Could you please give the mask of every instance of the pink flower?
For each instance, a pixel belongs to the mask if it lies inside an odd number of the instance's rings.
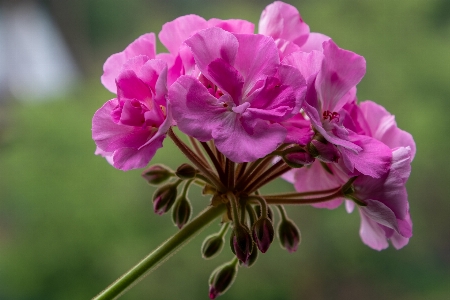
[[[399,249],[406,245],[412,235],[412,224],[409,211],[409,205],[407,199],[407,194],[405,185],[410,173],[411,151],[409,147],[400,147],[393,151],[393,160],[389,173],[380,178],[373,178],[369,176],[360,176],[355,180],[353,184],[355,191],[351,196],[363,202],[367,206],[358,206],[360,212],[361,218],[360,236],[364,243],[374,249],[381,250],[388,247],[389,238],[395,248]],[[350,202],[346,204],[348,212],[353,210],[354,203]]]
[[[391,158],[391,151],[387,146],[375,139],[365,135],[360,135],[345,127],[345,119],[349,117],[343,106],[350,102],[355,102],[356,86],[365,74],[365,62],[364,58],[352,52],[338,48],[332,40],[323,42],[323,53],[314,50],[310,53],[296,52],[292,53],[283,60],[283,64],[289,64],[297,68],[306,79],[308,87],[306,94],[306,100],[303,107],[318,135],[326,140],[326,144],[313,140],[313,144],[319,154],[318,158],[326,162],[339,160],[349,175],[363,174],[378,178],[388,171]]]
[[[166,81],[167,67],[163,61],[140,55],[133,58],[124,63],[121,70],[116,79],[117,91],[118,96],[104,104],[94,115],[92,123],[92,136],[97,145],[96,153],[106,157],[113,166],[122,170],[127,170],[145,167],[152,158],[158,148],[162,147],[162,143],[168,129],[172,124],[170,113],[170,107],[166,105],[165,97],[167,93]]]
[[[306,86],[300,72],[293,67],[280,64],[277,48],[272,39],[263,35],[233,34],[218,28],[211,28],[199,32],[184,42],[191,48],[197,66],[201,73],[198,79],[191,76],[181,76],[169,89],[169,100],[173,106],[173,115],[181,131],[202,141],[214,140],[217,148],[226,156],[234,162],[247,162],[263,157],[276,149],[286,139],[286,129],[278,123],[297,114],[303,101]]]

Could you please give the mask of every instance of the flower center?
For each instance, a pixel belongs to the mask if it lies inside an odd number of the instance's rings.
[[[327,110],[323,112],[323,119],[326,120],[328,119],[330,122],[334,120],[336,120],[336,122],[339,122],[340,114],[336,112],[331,112]]]

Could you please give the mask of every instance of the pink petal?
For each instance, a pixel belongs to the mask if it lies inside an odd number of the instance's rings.
[[[158,138],[152,141],[152,142],[141,148],[121,148],[115,151],[113,155],[113,166],[118,169],[125,171],[138,168],[143,168],[148,164],[155,154],[157,150],[163,146],[162,143],[165,137],[166,136],[159,136]]]
[[[212,133],[222,122],[225,114],[235,114],[228,111],[220,102],[220,101],[210,94],[208,90],[199,81],[192,77],[188,76],[181,76],[169,89],[168,98],[171,104],[172,108],[173,117],[181,131],[201,141],[207,141],[213,138]]]
[[[226,20],[222,20],[214,18],[208,20],[208,26],[211,27],[218,27],[229,32],[236,33],[246,33],[250,34],[254,33],[254,24],[245,20],[234,19]]]
[[[228,93],[231,97],[236,105],[240,105],[240,100],[242,96],[242,89],[244,84],[244,80],[237,70],[232,66],[222,59],[218,58],[210,63],[207,68],[207,72],[212,82],[214,82],[224,93]]]
[[[306,80],[309,87],[317,75],[320,70],[322,64],[323,56],[321,52],[317,51],[313,51],[309,53],[298,51],[287,56],[283,59],[282,64],[290,65],[294,67],[300,71],[302,75]]]
[[[121,70],[124,63],[131,58],[140,55],[144,55],[151,59],[151,58],[155,58],[156,48],[155,35],[152,33],[148,33],[143,35],[136,39],[136,40],[126,47],[124,51],[111,55],[106,61],[103,67],[104,74],[101,77],[101,81],[104,86],[111,92],[116,93],[116,87],[115,80]]]
[[[300,50],[304,52],[310,52],[315,50],[318,51],[322,52],[323,50],[323,42],[330,40],[331,38],[323,34],[319,33],[310,33],[305,43],[301,46]]]
[[[268,76],[274,76],[280,62],[277,48],[272,38],[261,35],[235,34],[239,44],[239,47],[237,51],[235,63],[233,65],[243,77],[245,82],[243,95],[247,95],[257,83],[258,81],[263,80]]]
[[[311,127],[309,120],[305,120],[301,114],[297,114],[297,115],[281,123],[287,130],[287,134],[286,138],[285,143],[292,143],[302,145],[308,144],[311,140],[314,134],[314,132]]]
[[[360,211],[361,221],[360,229],[359,233],[363,243],[374,249],[379,251],[387,248],[389,245],[386,238],[384,230],[377,223],[367,216],[366,217],[365,213]]]
[[[106,152],[113,152],[118,149],[126,147],[137,148],[143,145],[150,137],[152,133],[149,129],[137,127],[116,124],[112,119],[111,115],[112,111],[116,108],[119,103],[117,99],[112,99],[104,104],[94,115],[92,122],[92,138],[100,149]]]
[[[186,15],[178,18],[170,22],[164,24],[161,31],[158,36],[163,45],[172,53],[174,54],[178,53],[179,48],[184,41],[200,30],[208,28],[208,24],[206,20],[196,15]]]
[[[360,209],[366,216],[377,223],[393,229],[398,232],[399,232],[397,219],[393,211],[385,205],[379,201],[367,199],[363,200],[368,206],[361,206]]]
[[[331,40],[330,40],[323,43],[324,49],[324,58],[320,72],[318,74],[317,79],[315,84],[318,96],[322,101],[322,111],[334,111],[338,112],[343,106],[345,102],[341,100],[346,93],[353,87],[357,85],[363,77],[365,73],[366,64],[364,58],[352,52],[338,48],[336,44]]]
[[[276,1],[265,8],[260,18],[258,33],[270,36],[274,39],[282,39],[291,41],[300,46],[306,42],[309,32],[309,26],[305,23],[303,21],[298,11],[294,6],[278,1]]]
[[[371,131],[371,135],[384,143],[392,149],[398,147],[404,147],[409,146],[411,150],[411,160],[413,160],[415,155],[416,149],[415,143],[411,134],[398,128],[394,116],[387,112],[385,108],[371,101],[365,101],[360,103],[361,110]]]
[[[227,63],[233,66],[239,45],[238,41],[234,35],[219,28],[215,27],[200,31],[184,42],[191,48],[191,49],[198,67],[203,74],[208,77],[208,67],[210,63],[220,58],[224,60]]]
[[[249,162],[265,156],[273,151],[284,141],[286,135],[286,131],[280,124],[268,124],[267,122],[260,120],[256,120],[256,125],[253,129],[253,134],[248,134],[239,121],[239,114],[231,114],[223,115],[222,124],[214,130],[213,137],[216,145],[220,152],[222,153],[231,160],[238,163],[243,162]]]
[[[367,136],[359,135],[352,135],[350,140],[363,149],[357,153],[343,147],[338,147],[339,150],[344,163],[350,173],[353,173],[355,169],[363,174],[376,178],[379,178],[388,172],[391,162],[392,156],[392,152],[389,147],[375,139]]]
[[[145,102],[152,99],[152,92],[147,84],[144,83],[141,79],[137,77],[136,73],[130,70],[124,70],[117,76],[117,85],[118,91],[117,91],[119,99],[136,99],[142,102]]]
[[[138,74],[139,78],[150,87],[152,88],[155,93],[153,100],[159,104],[165,106],[166,100],[165,98],[167,94],[167,65],[164,61],[157,59],[153,59],[148,61],[143,65]]]

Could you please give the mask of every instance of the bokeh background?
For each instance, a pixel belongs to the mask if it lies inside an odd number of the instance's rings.
[[[141,179],[139,170],[124,172],[112,168],[103,158],[94,156],[95,145],[91,139],[91,119],[94,112],[112,96],[99,82],[103,63],[110,54],[121,51],[142,33],[159,31],[164,23],[182,15],[193,13],[206,18],[241,18],[257,23],[261,12],[270,1],[243,0],[217,1],[87,0],[3,1],[0,8],[0,299],[90,299],[176,231],[169,216],[156,216],[152,210],[151,198],[154,190]],[[359,240],[359,214],[347,214],[342,206],[334,211],[290,206],[287,211],[301,229],[303,241],[296,253],[290,254],[280,248],[277,240],[251,269],[241,268],[235,283],[222,299],[450,299],[450,209],[449,205],[450,151],[449,135],[450,131],[450,0],[361,1],[357,0],[305,0],[288,2],[296,6],[312,31],[330,35],[339,46],[363,55],[367,61],[367,74],[359,85],[358,96],[360,100],[370,99],[382,104],[395,115],[399,127],[412,133],[417,144],[417,152],[408,186],[410,206],[414,225],[414,235],[408,246],[399,251],[392,247],[380,252],[370,249]],[[209,261],[202,260],[199,249],[203,239],[209,234],[220,230],[215,222],[180,251],[126,294],[122,299],[207,299],[209,273],[220,264],[232,258],[227,246],[219,257]],[[185,160],[167,139],[154,160],[174,168]],[[193,189],[190,197],[197,214],[210,200]],[[293,188],[281,180],[269,186],[268,191],[289,191]],[[51,67],[63,72],[47,81],[38,73]],[[34,19],[43,21],[43,33],[51,42],[47,45],[33,23]],[[20,10],[22,18],[14,17]]]

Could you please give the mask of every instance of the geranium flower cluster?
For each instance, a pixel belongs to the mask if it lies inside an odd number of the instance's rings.
[[[181,228],[189,222],[191,211],[188,194],[190,184],[200,184],[211,197],[210,207],[222,207],[222,231],[206,239],[202,247],[203,256],[209,259],[222,250],[225,233],[231,226],[230,246],[236,258],[214,271],[210,280],[210,295],[212,299],[221,294],[230,286],[240,265],[249,266],[254,263],[258,250],[263,253],[268,250],[276,232],[283,248],[291,252],[296,250],[300,240],[300,232],[292,220],[288,218],[283,205],[310,204],[316,207],[333,209],[344,203],[349,213],[357,206],[361,219],[360,236],[365,244],[377,250],[387,248],[389,239],[397,250],[406,245],[413,233],[405,185],[410,173],[410,166],[415,154],[415,144],[411,135],[397,127],[394,117],[381,106],[371,101],[357,102],[356,87],[366,73],[366,62],[362,56],[341,48],[329,36],[311,32],[295,7],[282,2],[275,2],[264,9],[259,22],[258,33],[254,34],[254,24],[244,20],[207,20],[195,15],[183,16],[165,24],[158,36],[169,52],[156,54],[155,34],[149,33],[138,38],[123,51],[107,58],[101,80],[104,86],[117,96],[104,104],[93,116],[92,135],[97,147],[96,153],[102,155],[116,168],[126,170],[146,167],[168,135],[191,162],[173,171],[162,165],[151,166],[142,173],[149,182],[160,186],[155,193],[153,205],[156,213],[163,214],[173,208],[173,221]],[[280,176],[293,184],[297,192],[263,196],[258,189]],[[189,137],[190,145],[186,144],[173,130],[174,126]],[[280,220],[276,231],[271,206],[279,210]],[[177,197],[177,188],[184,183],[181,196]]]

